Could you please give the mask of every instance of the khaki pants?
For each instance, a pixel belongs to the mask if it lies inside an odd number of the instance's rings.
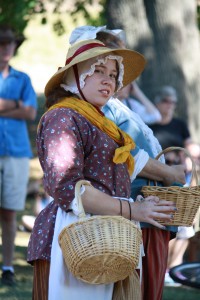
[[[26,196],[27,192],[27,186],[29,178],[29,158],[24,158],[4,157],[0,157],[0,207],[4,209],[19,211],[24,209]]]

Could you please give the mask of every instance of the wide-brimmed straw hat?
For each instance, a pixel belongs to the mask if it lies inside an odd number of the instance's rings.
[[[26,38],[22,35],[17,35],[13,30],[11,27],[4,25],[0,25],[0,43],[6,43],[15,42],[16,44],[16,48],[17,48],[22,44],[25,39]]]
[[[94,57],[106,54],[114,53],[116,55],[123,57],[124,73],[123,82],[123,86],[125,86],[137,78],[141,73],[144,69],[146,62],[144,56],[137,52],[132,50],[126,49],[112,49],[107,47],[101,42],[97,40],[83,40],[85,41],[78,42],[74,44],[69,48],[66,59],[66,63],[64,67],[60,68],[50,79],[47,83],[44,91],[46,96],[47,96],[57,87],[62,83],[62,79],[65,71],[74,65]]]

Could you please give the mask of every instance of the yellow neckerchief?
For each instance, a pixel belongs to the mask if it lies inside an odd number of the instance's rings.
[[[58,108],[65,107],[70,108],[78,112],[88,120],[94,125],[107,134],[116,142],[121,146],[115,150],[115,153],[113,158],[113,162],[117,164],[126,162],[128,166],[129,174],[132,175],[134,168],[134,160],[131,154],[130,155],[130,150],[135,149],[135,144],[130,136],[119,128],[116,124],[101,114],[93,105],[86,101],[75,98],[69,97],[71,98],[64,98],[58,103],[50,107],[48,111]]]

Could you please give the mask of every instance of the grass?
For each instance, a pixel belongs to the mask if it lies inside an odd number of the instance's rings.
[[[16,277],[17,283],[15,287],[2,286],[0,283],[0,299],[9,300],[26,300],[31,299],[32,295],[32,280],[33,276],[32,274],[33,268],[29,265],[26,262],[26,254],[27,246],[17,246],[16,249],[16,254],[14,264],[16,275]]]
[[[11,287],[3,286],[0,280],[0,299],[5,300],[27,300],[31,299],[32,295],[32,288],[33,268],[26,261],[27,250],[27,246],[30,235],[30,233],[17,231],[16,242],[16,246],[14,260],[14,266],[16,274],[16,279],[17,283],[15,287]],[[28,198],[26,202],[26,207],[24,212],[20,212],[17,217],[18,225],[21,223],[21,216],[24,214],[32,214],[33,209],[35,200],[32,198]],[[1,268],[2,261],[1,252],[2,254],[1,243],[0,246],[0,266]]]
[[[32,289],[33,269],[26,261],[27,246],[30,235],[30,233],[26,232],[22,232],[18,231],[16,239],[16,247],[14,263],[16,274],[17,285],[13,288],[0,285],[0,299],[5,300],[31,300],[32,296]],[[165,287],[164,290],[163,300],[181,300],[185,299],[190,300],[195,300],[200,299],[200,290],[186,287],[182,286],[177,287],[173,287]],[[25,214],[32,214],[33,209],[34,205],[34,198],[28,198],[26,202]],[[18,213],[18,225],[21,221],[21,217],[23,213]],[[1,245],[0,247],[0,254],[1,252]],[[0,261],[2,261],[1,256]]]
[[[182,287],[165,287],[164,290],[163,300],[175,300],[173,299],[180,300],[184,300],[182,299],[191,300],[195,300],[200,299],[200,290],[192,288],[186,287],[180,286]]]

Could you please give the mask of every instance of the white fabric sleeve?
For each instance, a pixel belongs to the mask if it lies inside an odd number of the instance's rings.
[[[82,212],[78,209],[78,205],[77,200],[78,199],[74,198],[69,207],[69,209],[72,209],[73,213],[77,216]],[[85,187],[86,186],[82,185],[80,191],[80,195],[82,195],[85,191]]]
[[[149,156],[147,152],[141,149],[140,149],[138,153],[134,156],[135,164],[134,170],[131,176],[131,183],[141,171],[147,163],[149,159]]]

